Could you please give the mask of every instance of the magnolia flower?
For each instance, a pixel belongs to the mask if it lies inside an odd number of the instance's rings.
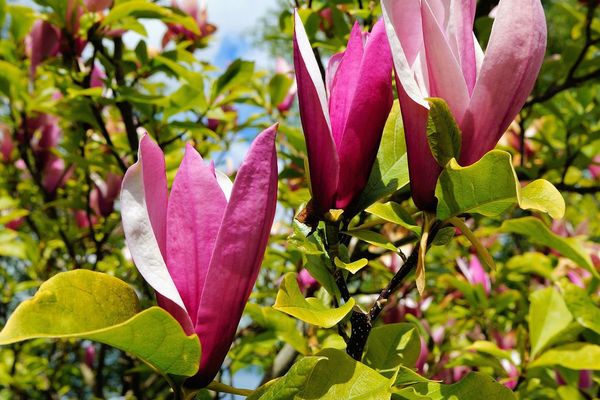
[[[90,81],[90,87],[93,88],[102,88],[104,85],[104,80],[106,79],[106,75],[102,69],[101,69],[96,65],[94,65],[91,72]]]
[[[112,172],[108,172],[104,180],[99,179],[95,181],[93,189],[90,194],[90,206],[94,212],[98,215],[105,217],[111,214],[114,209],[114,201],[118,198],[122,181],[122,177]]]
[[[426,132],[429,104],[426,98],[437,97],[446,101],[462,132],[462,146],[459,161],[460,165],[469,165],[477,161],[487,152],[493,148],[521,108],[533,87],[544,57],[546,42],[546,24],[540,0],[500,0],[485,56],[472,32],[476,5],[476,0],[382,0],[382,10],[393,55],[397,79],[397,86],[406,135],[411,186],[414,202],[422,209],[435,210],[434,188],[441,168],[434,159],[428,147]]]
[[[87,9],[92,12],[99,12],[111,6],[113,2],[113,0],[84,0],[84,3]]]
[[[383,129],[393,101],[391,80],[392,60],[382,21],[376,23],[371,33],[362,33],[359,24],[354,24],[346,51],[336,54],[330,59],[326,74],[326,86],[323,81],[313,52],[300,17],[296,11],[295,15],[294,60],[301,119],[307,146],[313,202],[317,212],[322,214],[331,209],[345,209],[355,200],[365,187],[379,146]]]
[[[208,22],[208,14],[205,0],[178,0],[172,0],[172,7],[176,8],[191,16],[195,21],[200,33],[198,34],[192,32],[180,25],[176,24],[168,24],[168,29],[163,38],[162,43],[163,47],[173,38],[181,38],[185,40],[190,40],[196,43],[213,34],[216,30],[216,26]]]
[[[277,128],[273,125],[256,138],[238,172],[234,183],[210,166],[205,165],[200,155],[189,144],[168,194],[164,155],[158,146],[146,135],[140,140],[139,161],[128,169],[124,177],[121,195],[122,222],[126,240],[136,266],[141,274],[157,293],[158,303],[175,317],[188,334],[197,333],[202,346],[200,368],[194,382],[201,385],[207,385],[218,372],[232,342],[243,310],[257,277],[267,243],[274,216],[277,197],[277,168],[274,142]]]
[[[61,34],[58,28],[46,21],[39,19],[35,21],[31,30],[25,41],[26,45],[26,52],[30,60],[30,72],[31,76],[34,76],[38,65],[47,59],[56,56],[59,52],[60,48]]]
[[[484,289],[486,295],[489,295],[491,288],[491,284],[489,276],[484,269],[480,261],[475,255],[471,255],[469,263],[467,264],[464,259],[460,258],[456,260],[459,268],[469,283],[474,286],[480,284]]]

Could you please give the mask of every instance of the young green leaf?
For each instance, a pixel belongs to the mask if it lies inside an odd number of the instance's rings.
[[[139,302],[133,289],[123,281],[105,274],[86,270],[75,270],[69,272],[59,273],[41,285],[34,297],[21,303],[9,319],[0,334],[0,345],[8,344],[35,338],[67,338],[88,339],[104,343],[128,352],[138,357],[162,373],[186,376],[194,375],[199,368],[200,352],[200,343],[196,335],[186,336],[178,322],[169,314],[161,308],[153,307],[139,313]]]
[[[305,388],[306,384],[317,364],[327,358],[323,357],[311,356],[313,357],[304,357],[297,361],[284,376],[276,380],[267,383],[256,390],[252,395],[248,397],[248,400],[285,400],[293,398],[302,390]]]
[[[334,262],[336,266],[337,267],[348,271],[352,273],[353,274],[355,274],[363,268],[368,264],[368,260],[365,258],[360,259],[350,263],[346,263],[340,260],[339,258],[335,257]]]
[[[575,370],[600,370],[600,346],[594,344],[577,342],[566,344],[549,350],[545,352],[536,360],[529,364],[529,368],[544,367],[556,365]]]
[[[596,277],[599,277],[598,273],[594,267],[588,254],[576,238],[565,238],[555,234],[539,219],[532,217],[522,217],[524,218],[513,219],[504,221],[500,228],[502,232],[512,233],[526,236],[532,243],[548,247],[558,251],[561,255],[570,259],[580,266],[586,269]]]
[[[333,349],[324,349],[316,355],[327,358],[317,364],[309,378],[303,390],[297,395],[297,399],[345,400],[374,399],[385,400],[390,398],[392,381],[384,377],[374,370],[348,356],[345,351]]]
[[[461,142],[461,132],[454,118],[445,101],[440,98],[429,98],[428,100],[430,107],[427,125],[427,140],[432,154],[434,158],[441,167],[445,167],[452,158],[456,159],[460,156]]]
[[[531,357],[533,358],[556,336],[566,329],[573,318],[560,294],[556,289],[550,287],[533,292],[530,297],[529,321],[531,348]]]
[[[273,308],[311,324],[322,327],[327,328],[333,327],[349,313],[354,305],[354,301],[351,297],[348,302],[337,308],[332,309],[327,307],[318,299],[313,297],[305,299],[298,286],[296,274],[290,272],[285,275],[281,283]]]
[[[596,333],[600,335],[600,309],[592,300],[585,290],[565,280],[561,284],[562,294],[568,308],[578,323],[584,327],[592,330]]]
[[[368,337],[366,350],[362,361],[368,366],[378,371],[386,376],[391,377],[397,368],[401,365],[406,367],[413,368],[420,354],[420,341],[416,326],[410,323],[396,323],[392,324],[388,324],[374,328]]]
[[[351,230],[346,233],[361,240],[373,245],[379,247],[395,252],[399,250],[386,238],[386,237],[379,233],[373,231],[360,229],[362,230]]]
[[[552,218],[561,218],[564,213],[564,200],[556,188],[548,182],[543,180],[537,180],[522,189],[512,165],[511,155],[504,151],[494,149],[483,156],[478,162],[466,167],[460,166],[455,159],[451,160],[438,178],[435,194],[438,200],[437,213],[439,219],[444,220],[463,213],[476,213],[488,216],[497,216],[517,203],[521,208],[547,212]]]
[[[465,378],[451,385],[447,385],[434,382],[424,382],[396,391],[394,395],[394,399],[411,400],[443,400],[447,399],[468,400],[506,400],[517,399],[512,391],[503,385],[497,382],[487,375],[479,372],[469,373]]]
[[[386,203],[375,203],[368,207],[365,211],[385,220],[399,225],[414,232],[415,234],[420,235],[421,233],[421,229],[410,215],[402,208],[400,204],[391,201]]]

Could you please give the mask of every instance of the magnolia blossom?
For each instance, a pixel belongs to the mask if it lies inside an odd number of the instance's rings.
[[[60,49],[61,34],[58,28],[46,21],[39,19],[34,22],[32,29],[26,39],[26,52],[30,60],[30,75],[34,75],[39,64],[49,58],[54,57],[59,53]]]
[[[257,277],[267,243],[274,216],[277,197],[277,168],[275,146],[276,125],[263,132],[256,138],[238,172],[234,183],[210,166],[206,165],[192,146],[188,146],[169,193],[167,187],[164,156],[158,145],[146,135],[140,140],[139,161],[128,169],[124,177],[121,195],[122,220],[126,241],[136,266],[144,278],[156,290],[159,305],[171,313],[188,334],[197,333],[202,346],[202,356],[195,384],[207,385],[218,372],[233,339],[243,310]]]
[[[205,0],[172,0],[172,6],[182,11],[192,17],[195,21],[199,31],[199,34],[192,32],[180,25],[174,24],[168,24],[168,29],[163,38],[162,43],[163,47],[173,38],[181,38],[185,40],[190,40],[196,43],[202,39],[212,35],[216,30],[216,26],[208,22],[208,14]]]
[[[113,0],[84,0],[84,3],[87,9],[92,12],[98,12],[102,11],[107,8],[111,7]]]
[[[540,0],[500,0],[485,55],[473,34],[476,0],[382,0],[382,10],[393,55],[396,73],[398,94],[405,126],[412,194],[415,202],[421,209],[433,210],[435,206],[434,188],[441,169],[433,157],[427,143],[426,130],[429,106],[427,98],[438,97],[446,101],[462,132],[462,146],[459,161],[460,165],[469,165],[477,161],[487,152],[493,148],[519,111],[533,87],[544,57],[546,42],[546,24]]]
[[[346,51],[336,54],[330,59],[326,73],[326,84],[324,83],[315,57],[300,17],[296,11],[295,15],[294,60],[301,120],[307,145],[313,203],[318,213],[324,213],[331,209],[345,209],[355,200],[365,187],[379,146],[383,129],[393,101],[391,80],[392,60],[383,22],[377,22],[370,34],[362,32],[357,23],[352,30]]]
[[[469,283],[474,286],[477,285],[481,285],[484,289],[486,295],[489,295],[491,288],[491,284],[489,275],[487,274],[480,261],[475,255],[471,255],[468,265],[463,258],[459,258],[456,260],[459,268]]]

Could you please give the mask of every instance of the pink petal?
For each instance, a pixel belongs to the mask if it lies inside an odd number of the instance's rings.
[[[406,140],[410,180],[411,193],[413,200],[418,208],[422,210],[434,211],[436,206],[435,188],[441,168],[432,156],[427,139],[426,131],[428,116],[428,109],[417,103],[405,92],[404,87],[397,82],[398,96],[401,108]]]
[[[123,228],[127,245],[137,268],[146,281],[157,293],[157,298],[161,306],[176,316],[182,315],[181,312],[173,312],[170,303],[174,303],[184,311],[185,306],[169,273],[163,257],[166,249],[166,225],[167,191],[164,157],[161,150],[148,136],[144,136],[140,142],[139,160],[127,170],[123,180],[121,195],[121,211]],[[179,319],[184,327],[191,322]],[[166,297],[170,302],[165,301]]]
[[[195,325],[201,295],[217,235],[227,203],[224,195],[217,182],[215,175],[208,166],[204,164],[202,158],[192,146],[188,144],[185,154],[172,185],[167,212],[167,267],[190,316]]]
[[[384,126],[390,111],[393,101],[392,76],[393,62],[383,20],[379,20],[375,25],[367,41],[360,69],[357,71],[358,81],[338,151],[340,159],[340,174],[335,208],[344,209],[361,193],[365,186],[371,171],[379,146]]]
[[[275,212],[277,197],[277,159],[275,149],[275,139],[277,126],[275,125],[262,132],[254,141],[236,177],[231,198],[224,215],[222,225],[218,235],[204,287],[197,319],[196,329],[202,345],[202,358],[198,378],[201,384],[206,384],[211,381],[219,370],[233,339],[245,305],[256,280],[266,247]]]
[[[307,146],[311,184],[314,206],[320,212],[325,212],[334,206],[335,193],[338,183],[339,161],[332,135],[325,87],[314,55],[298,13],[295,12],[294,58],[295,72],[298,86],[298,96],[301,119]]]
[[[451,8],[449,28],[449,39],[455,42],[462,72],[466,82],[469,94],[471,94],[475,85],[477,73],[476,52],[474,41],[473,29],[476,7],[476,0],[459,0],[451,2]]]
[[[446,101],[456,120],[460,123],[469,102],[469,94],[462,71],[459,64],[450,47],[446,37],[440,25],[426,1],[423,1],[422,8],[423,36],[427,60],[427,66],[429,73],[429,81],[430,85],[429,92],[430,97],[438,97],[442,98]]]
[[[423,37],[420,4],[420,0],[409,0],[401,2],[390,0],[382,0],[381,5],[387,34],[394,62],[394,67],[397,80],[402,86],[408,97],[428,110],[430,105],[423,99],[429,96],[428,87],[423,85],[424,79],[416,77],[422,77],[426,66],[418,62],[423,45]]]
[[[546,42],[546,24],[543,10],[540,0],[501,0],[479,76],[467,111],[461,126],[463,134],[463,142],[460,161],[464,166],[474,163],[495,146],[497,142],[520,110],[533,87],[544,57]]]
[[[351,32],[347,48],[342,54],[342,58],[336,68],[334,77],[327,77],[334,80],[330,88],[329,95],[329,113],[331,120],[331,128],[336,147],[339,151],[344,133],[346,122],[351,111],[351,105],[354,99],[360,75],[361,64],[363,59],[363,47],[362,34],[360,26],[356,21]],[[332,69],[328,69],[328,73],[334,72]]]

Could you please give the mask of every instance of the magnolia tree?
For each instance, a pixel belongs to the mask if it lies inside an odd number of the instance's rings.
[[[260,70],[249,60],[234,60],[221,70],[205,55],[216,30],[206,5],[196,0],[35,0],[36,6],[0,0],[0,151],[0,282],[0,399],[76,398],[203,399],[237,395],[253,399],[591,399],[599,396],[600,342],[600,227],[598,198],[600,170],[600,14],[598,1],[505,0],[456,0],[308,1],[282,2],[255,25],[255,45],[271,56],[271,70]],[[166,26],[160,49],[148,46],[149,19]]]

